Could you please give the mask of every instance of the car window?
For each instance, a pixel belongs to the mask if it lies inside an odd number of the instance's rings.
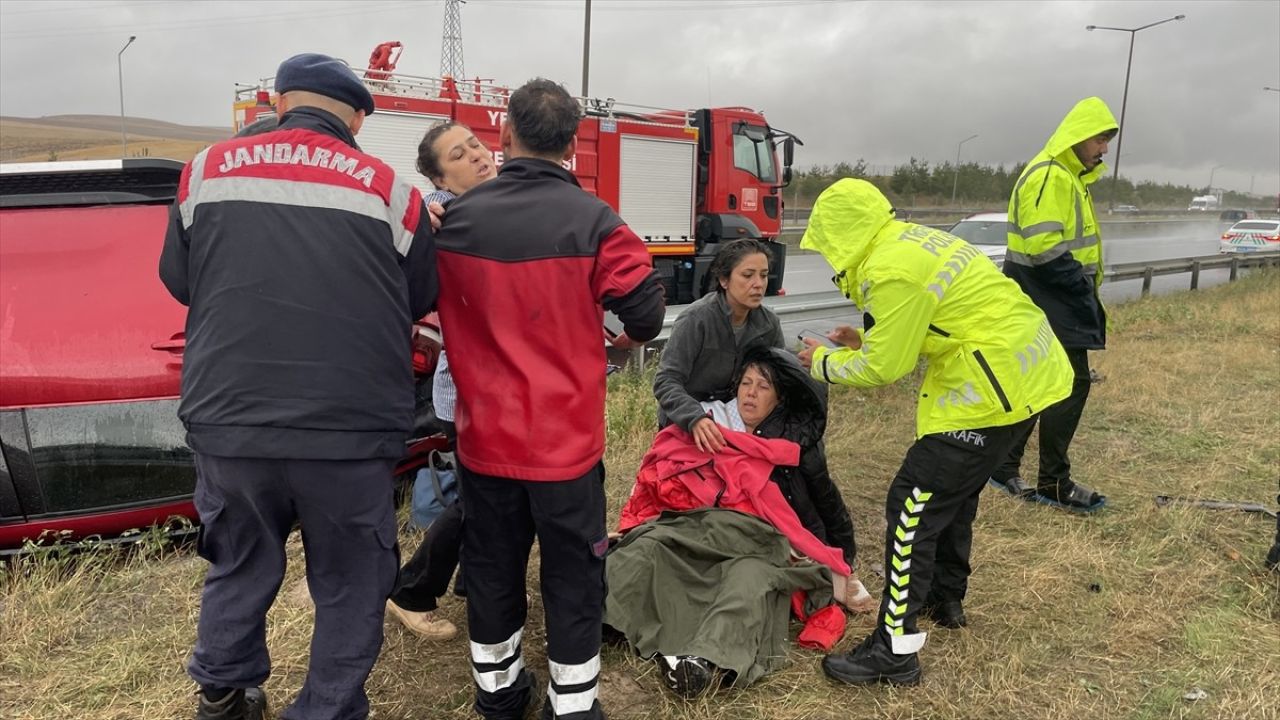
[[[176,415],[178,399],[128,402],[31,409],[25,411],[32,458],[45,502],[45,511],[51,513],[124,505],[164,498],[189,496],[194,490],[195,474],[191,452],[185,444],[185,430]]]
[[[984,221],[966,220],[958,223],[948,232],[959,237],[974,245],[994,245],[1005,246],[1007,242],[1007,231],[1008,223],[1004,221]]]
[[[1280,222],[1256,221],[1244,221],[1234,225],[1231,229],[1239,231],[1249,230],[1272,231],[1280,227]]]

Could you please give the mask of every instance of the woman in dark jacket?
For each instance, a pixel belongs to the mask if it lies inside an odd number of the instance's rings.
[[[825,545],[838,549],[852,570],[856,554],[853,524],[841,494],[829,474],[822,440],[826,424],[826,387],[813,381],[791,353],[768,347],[752,347],[742,355],[733,383],[734,399],[699,402],[700,416],[726,429],[794,442],[801,448],[797,467],[775,466],[770,476],[806,529]],[[655,604],[642,599],[643,593],[628,592],[636,586],[654,586],[654,577],[668,577],[661,568],[668,558],[678,556],[682,546],[672,544],[667,552],[651,553],[637,547],[615,553],[610,561],[611,587],[622,592],[612,592],[606,602],[606,617],[635,646],[652,652],[666,684],[679,695],[692,698],[712,685],[717,671],[737,673],[742,668],[723,664],[709,649],[730,655],[713,635],[717,623],[698,624],[694,637],[663,640],[649,631],[656,625],[663,626],[664,615],[675,604],[670,601]],[[742,598],[744,583],[726,583],[713,597],[719,608],[696,604],[707,594],[694,592],[689,595],[691,605],[679,611],[675,618],[706,617],[753,607],[749,590]],[[854,612],[873,612],[878,604],[852,572],[849,576],[833,576],[835,599]],[[764,635],[770,623],[745,622],[744,626]],[[674,560],[675,565],[687,572],[685,560]]]
[[[690,305],[678,316],[661,356],[653,387],[658,404],[660,428],[674,423],[691,434],[699,448],[707,452],[716,452],[724,448],[724,440],[715,423],[707,419],[699,403],[711,400],[727,401],[734,397],[736,380],[745,351],[756,346],[783,348],[784,344],[780,321],[776,315],[762,304],[768,280],[769,250],[763,242],[753,239],[741,239],[722,244],[708,272],[716,289]]]
[[[743,358],[737,381],[741,383],[742,376],[748,368],[756,368],[773,382],[779,405],[754,428],[754,434],[768,438],[783,438],[796,443],[801,447],[800,464],[796,467],[777,466],[771,475],[805,527],[826,544],[840,549],[846,562],[853,566],[856,555],[853,524],[842,496],[829,474],[823,439],[827,420],[826,387],[813,381],[791,353],[771,348],[750,348]]]

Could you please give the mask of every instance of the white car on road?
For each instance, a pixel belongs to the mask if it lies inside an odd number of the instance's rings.
[[[1268,250],[1280,250],[1280,220],[1249,219],[1237,222],[1221,236],[1220,253],[1247,253]]]
[[[965,240],[988,256],[997,266],[1001,266],[1004,260],[1007,243],[1007,213],[977,213],[961,220],[946,231]]]

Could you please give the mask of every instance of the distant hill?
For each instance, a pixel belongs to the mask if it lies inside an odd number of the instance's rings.
[[[0,162],[34,162],[58,160],[114,159],[126,154],[131,157],[160,157],[187,161],[207,145],[232,136],[230,127],[187,126],[153,119],[125,117],[125,126],[128,137],[128,148],[121,149],[120,116],[98,115],[59,115],[34,118],[0,116]]]

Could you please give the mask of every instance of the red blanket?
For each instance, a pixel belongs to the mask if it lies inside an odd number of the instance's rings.
[[[655,517],[665,510],[681,511],[704,507],[718,507],[736,510],[762,518],[785,536],[796,551],[826,566],[837,574],[848,575],[850,570],[839,549],[826,545],[805,528],[777,485],[768,478],[776,465],[796,466],[800,451],[798,444],[782,439],[767,439],[721,427],[728,447],[712,456],[699,450],[689,434],[673,424],[659,433],[644,458],[630,497],[621,513],[618,531],[625,531]]]

